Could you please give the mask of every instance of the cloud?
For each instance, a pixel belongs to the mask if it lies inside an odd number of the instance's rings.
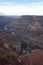
[[[30,7],[21,6],[17,7],[12,7],[0,6],[0,12],[6,15],[43,15],[43,6],[37,6],[39,7],[36,6],[32,7],[34,6]]]
[[[18,5],[35,5],[43,2],[43,0],[0,0],[0,4],[5,5],[11,5],[9,6],[13,5],[11,6]]]
[[[2,0],[0,5],[0,13],[6,14],[5,15],[43,15],[43,1],[41,0],[41,3],[40,0],[3,0],[3,1]],[[23,5],[22,2],[26,2]],[[21,3],[19,1],[21,1]],[[19,4],[17,4],[19,2]],[[12,1],[10,2],[10,1]],[[38,2],[36,3],[36,2]],[[31,2],[32,1],[32,2]],[[27,3],[27,4],[26,3]]]

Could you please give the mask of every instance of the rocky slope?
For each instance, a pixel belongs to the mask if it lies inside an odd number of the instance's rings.
[[[16,45],[12,45],[8,43],[8,41],[4,39],[0,39],[0,65],[9,65],[10,64],[10,65],[26,65],[27,64],[27,65],[43,65],[43,50],[41,49],[40,50],[37,49],[32,51],[30,54],[29,52],[26,54],[25,55],[19,55],[16,52],[20,50],[17,50],[19,48],[20,49],[20,47]],[[16,50],[17,50],[17,51]]]

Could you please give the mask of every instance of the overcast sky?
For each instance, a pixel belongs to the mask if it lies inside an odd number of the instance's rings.
[[[43,15],[43,0],[0,0],[0,15],[4,15],[2,14],[7,15]]]

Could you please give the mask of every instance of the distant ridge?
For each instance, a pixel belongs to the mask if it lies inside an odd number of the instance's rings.
[[[0,13],[0,18],[2,16],[3,17],[14,18],[20,18],[20,16],[12,15],[5,15]]]

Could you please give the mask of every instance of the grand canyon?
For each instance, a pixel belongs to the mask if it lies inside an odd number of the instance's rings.
[[[0,65],[43,65],[43,16],[29,15],[24,15],[20,16],[0,16]]]

